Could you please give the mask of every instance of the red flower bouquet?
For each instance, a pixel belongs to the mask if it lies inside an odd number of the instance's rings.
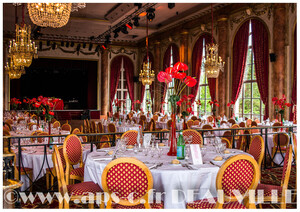
[[[273,97],[272,100],[273,105],[274,103],[275,108],[275,112],[280,114],[281,116],[281,121],[285,120],[283,119],[284,113],[286,107],[291,107],[291,103],[289,103],[286,101],[286,97],[283,93],[283,97],[280,99],[277,97]]]

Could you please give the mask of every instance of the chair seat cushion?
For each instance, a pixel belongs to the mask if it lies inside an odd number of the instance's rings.
[[[272,194],[272,190],[274,194],[274,196],[277,190],[277,195],[280,196],[281,196],[282,191],[282,187],[280,186],[272,185],[262,184],[258,184],[257,188],[256,189],[256,194],[258,194],[258,190],[263,190],[264,192],[264,196],[271,196]]]
[[[75,176],[84,177],[84,167],[80,167],[80,168],[73,169],[70,173],[70,177],[71,175]]]
[[[90,193],[96,194],[98,192],[102,192],[102,191],[99,185],[94,183],[94,182],[89,181],[91,182],[84,182],[76,184],[68,185],[67,184],[68,193],[71,195],[88,195]]]
[[[144,204],[141,204],[133,206],[128,206],[117,204],[112,204],[112,208],[117,209],[145,209],[145,208]],[[163,209],[164,207],[163,201],[162,203],[150,203],[151,210],[152,209]]]
[[[210,209],[215,208],[217,200],[217,198],[212,198],[214,199],[207,199],[197,200],[191,203],[187,203],[187,207],[189,207],[195,209]],[[237,202],[226,202],[223,204],[223,208],[226,209],[246,209],[246,207],[242,204],[236,201]]]

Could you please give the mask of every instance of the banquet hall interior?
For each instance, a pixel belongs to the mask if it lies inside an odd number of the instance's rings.
[[[209,208],[230,209],[297,209],[297,3],[284,3],[280,2],[258,3],[194,2],[122,3],[45,3],[41,2],[35,3],[2,2],[3,46],[2,102],[3,134],[3,198],[2,203],[4,208],[36,209],[150,209],[205,209]]]

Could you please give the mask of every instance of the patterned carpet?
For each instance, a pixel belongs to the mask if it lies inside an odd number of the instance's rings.
[[[262,171],[262,175],[261,182],[265,184],[277,185],[281,185],[280,184],[282,173],[282,167],[278,168],[268,169]],[[37,208],[37,209],[44,208],[44,209],[49,208],[58,208],[58,201],[56,200],[52,201],[50,204],[47,202],[43,204],[41,202],[37,197],[37,200],[33,203],[25,203],[27,204],[22,203],[18,208],[30,209]],[[295,189],[296,175],[296,168],[297,167],[293,166],[291,172],[289,183],[289,188],[291,189]],[[263,204],[262,207],[264,209],[270,208],[271,209],[276,209],[280,208],[280,204]],[[88,208],[88,205],[70,203],[70,207],[71,209],[76,208]],[[45,180],[46,179],[42,178],[38,181],[39,186],[44,186],[45,184]],[[297,204],[296,203],[294,204],[287,204],[287,208],[297,208]],[[97,208],[96,204],[94,208]]]

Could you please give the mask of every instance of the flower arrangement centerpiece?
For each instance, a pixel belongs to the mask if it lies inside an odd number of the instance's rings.
[[[215,112],[216,114],[216,107],[219,107],[219,104],[217,100],[213,100],[215,101],[210,101],[208,102],[211,106],[213,116],[215,117],[216,116]]]
[[[117,109],[118,110],[115,112],[120,112],[120,109],[122,105],[123,101],[124,100],[120,100],[116,99],[114,101],[114,105]]]
[[[202,105],[200,100],[198,100],[195,102],[197,106],[197,111],[199,119],[200,119],[201,115],[200,112],[201,114],[200,110],[201,112],[201,105]]]
[[[181,114],[184,120],[184,130],[187,129],[186,121],[186,117],[190,115],[190,114],[194,114],[193,109],[192,111],[191,101],[193,97],[194,99],[194,95],[190,94],[191,95],[186,96],[188,95],[183,95],[183,97],[177,102],[177,106],[180,107],[181,107],[183,103],[185,103],[186,109],[184,112],[183,110]]]
[[[140,108],[140,104],[141,104],[140,100],[136,100],[135,102],[134,100],[132,107],[132,111],[134,109],[133,106],[134,105],[135,106],[135,110],[138,112]]]
[[[280,118],[281,118],[280,122],[283,123],[284,119],[284,115],[285,107],[291,107],[291,103],[288,103],[286,100],[286,96],[283,94],[282,98],[280,100],[278,97],[274,97],[272,98],[272,102],[274,105],[275,106],[275,110],[276,116],[279,114],[280,114]]]
[[[229,107],[230,111],[230,116],[232,119],[235,115],[233,111],[233,109],[235,104],[232,100],[231,102],[227,103],[227,107]]]
[[[180,101],[180,96],[183,90],[188,86],[188,87],[192,87],[196,85],[197,81],[193,77],[189,76],[184,72],[188,70],[188,66],[186,64],[179,62],[178,62],[172,67],[170,67],[165,70],[158,73],[157,78],[159,82],[165,83],[165,90],[169,89],[168,88],[169,83],[170,83],[174,80],[174,89],[171,90],[170,96],[168,100],[171,106],[171,113],[172,111],[171,119],[172,117],[171,134],[170,143],[171,143],[169,152],[168,153],[169,156],[176,156],[177,152],[177,149],[176,144],[177,146],[176,137],[176,120],[177,102]]]
[[[161,106],[162,110],[161,111],[164,116],[164,109],[163,109],[165,104],[167,104],[167,102],[163,101],[162,103],[161,101]]]
[[[13,110],[17,110],[19,105],[21,104],[21,101],[19,99],[15,98],[11,98],[10,104]]]

